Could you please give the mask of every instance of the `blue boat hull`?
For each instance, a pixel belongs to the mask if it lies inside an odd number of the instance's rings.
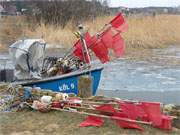
[[[92,94],[95,95],[98,88],[99,82],[100,82],[101,72],[104,69],[101,67],[95,67],[97,68],[92,68],[88,70],[77,71],[63,75],[54,77],[52,77],[40,80],[24,82],[18,83],[24,86],[36,87],[40,87],[42,89],[47,89],[52,90],[56,92],[69,93],[73,93],[78,94],[78,81],[80,76],[85,75],[90,75],[92,78]]]

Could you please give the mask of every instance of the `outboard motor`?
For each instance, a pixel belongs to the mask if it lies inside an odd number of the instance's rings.
[[[12,67],[8,65],[7,66],[7,61],[9,61],[9,59],[0,59],[0,82],[12,82],[14,79],[14,71]]]
[[[12,82],[14,79],[14,70],[12,69],[0,69],[0,82]]]

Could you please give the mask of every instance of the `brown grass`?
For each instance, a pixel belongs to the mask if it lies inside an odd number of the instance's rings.
[[[140,48],[138,47],[145,48],[161,48],[167,45],[175,45],[173,44],[179,45],[180,43],[180,16],[176,15],[161,15],[153,17],[133,18],[128,18],[129,29],[127,33],[124,34],[125,41],[128,48]]]
[[[133,130],[123,129],[115,125],[113,121],[109,120],[105,120],[105,122],[102,127],[79,127],[78,125],[84,120],[86,116],[84,116],[77,114],[65,112],[53,112],[43,113],[32,111],[24,111],[22,112],[10,113],[0,114],[0,134],[5,135],[50,135],[48,134],[55,135],[139,135],[137,134],[144,135],[179,135],[180,131],[179,129],[175,129],[174,127],[172,131],[164,131],[154,128],[152,126],[148,126],[140,125],[144,128],[144,132],[132,129]]]
[[[153,16],[137,17],[130,17],[126,18],[129,25],[129,30],[123,34],[126,43],[127,51],[133,49],[141,49],[158,48],[162,48],[168,45],[180,45],[180,15],[158,15],[154,17]],[[67,48],[71,46],[76,39],[73,33],[76,29],[73,26],[72,21],[68,23],[65,28],[57,27],[50,25],[45,25],[42,22],[40,26],[38,26],[33,23],[30,24],[31,26],[21,17],[10,17],[3,19],[0,30],[0,44],[7,44],[11,43],[24,35],[27,37],[32,37],[39,38],[43,37],[48,43],[53,44],[58,44],[62,45]],[[114,16],[107,16],[105,17],[99,17],[94,20],[90,20],[83,23],[92,35],[102,28],[104,24],[108,23]],[[14,25],[13,22],[17,22]]]
[[[4,45],[9,44],[13,42],[19,38],[21,37],[23,32],[22,33],[23,27],[24,27],[22,23],[24,22],[24,18],[22,17],[15,17],[11,16],[13,17],[7,17],[0,19],[0,44]]]

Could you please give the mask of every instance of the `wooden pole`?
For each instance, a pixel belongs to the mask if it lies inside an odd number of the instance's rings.
[[[96,105],[90,106],[88,107],[80,106],[68,105],[64,106],[66,107],[70,107],[78,109],[87,110],[100,112],[104,112],[107,113],[105,112],[110,113],[107,111],[100,111],[95,109],[94,107],[99,107]],[[117,111],[121,111],[121,109],[115,108],[113,109],[116,109]]]
[[[122,118],[114,116],[112,117],[104,115],[97,114],[84,112],[74,111],[62,109],[52,108],[50,109],[53,110],[67,112],[75,113],[85,115],[89,115],[103,118],[117,120],[129,122],[143,124],[148,125],[152,125],[152,122],[147,122],[143,121],[133,120],[126,118]]]
[[[85,63],[86,63],[86,54],[89,62],[88,66],[92,65],[91,64],[91,61],[89,52],[87,46],[84,35],[84,30],[83,26],[79,25],[81,26],[77,26],[79,27],[80,39],[82,43],[83,51],[83,55]]]
[[[106,103],[102,102],[84,102],[83,100],[82,105],[85,104],[89,104],[102,105],[119,105],[115,102],[110,102]]]

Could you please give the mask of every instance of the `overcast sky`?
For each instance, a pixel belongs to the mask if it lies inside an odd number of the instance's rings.
[[[170,7],[168,6],[174,7],[180,5],[180,0],[108,0],[109,5],[112,7],[124,6],[127,7],[144,7],[153,6]]]

